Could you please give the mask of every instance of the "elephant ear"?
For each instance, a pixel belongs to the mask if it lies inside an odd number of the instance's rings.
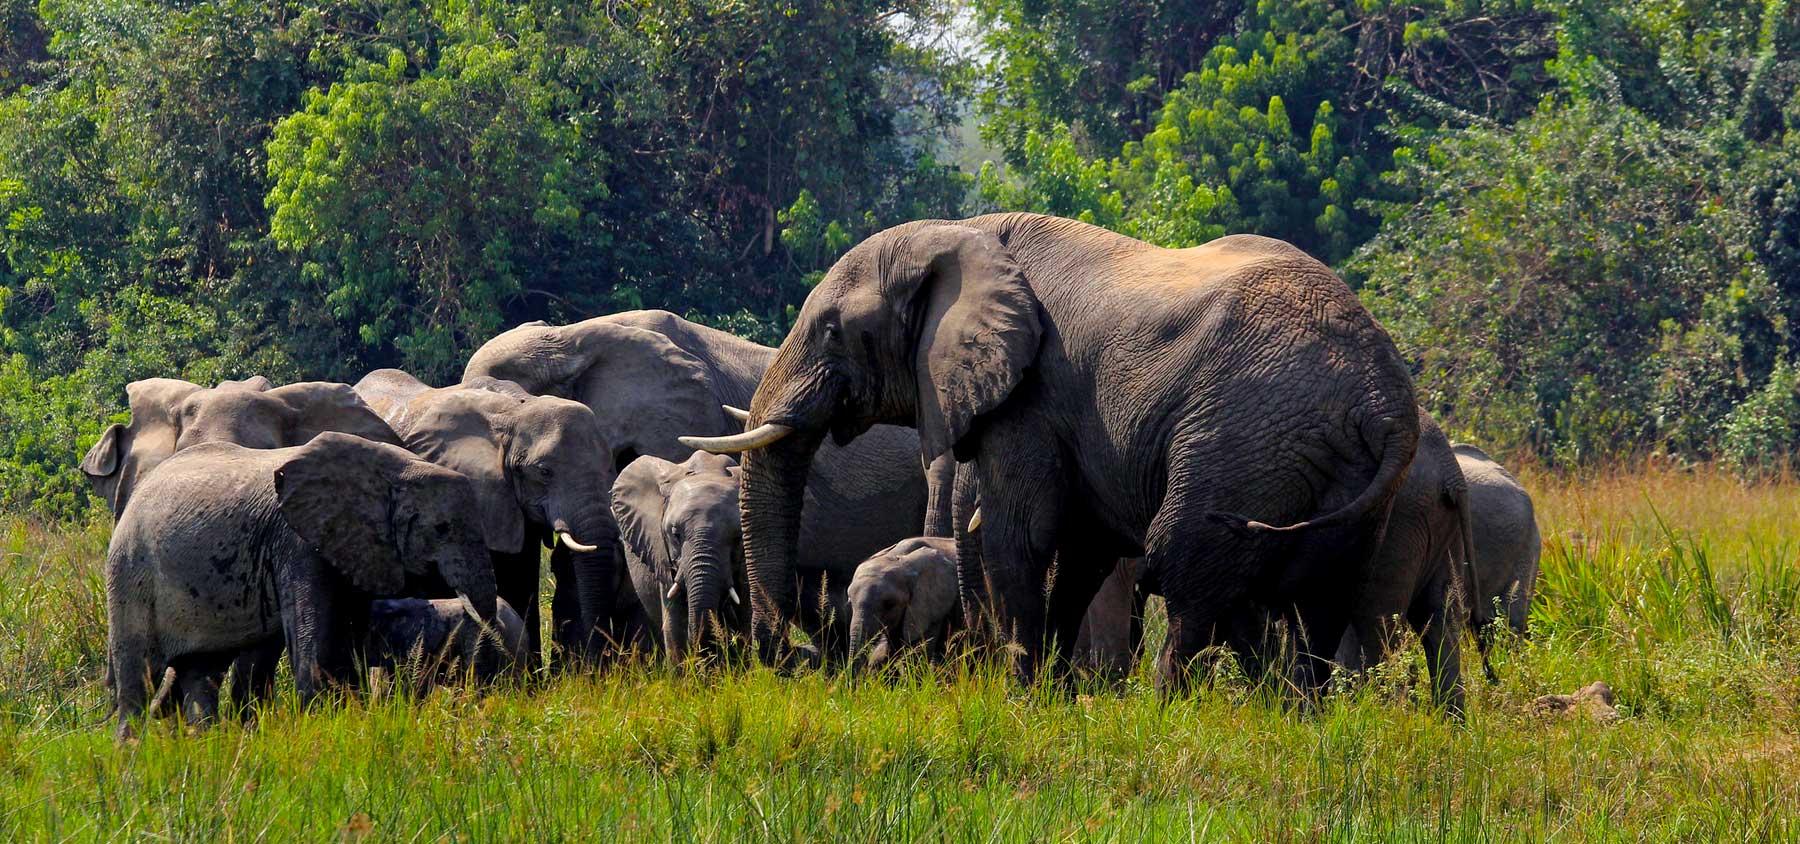
[[[634,461],[619,473],[612,488],[611,505],[630,567],[649,571],[658,584],[665,584],[664,577],[675,570],[675,561],[664,537],[663,525],[668,486],[685,472],[684,466],[648,454]]]
[[[81,469],[86,475],[97,478],[111,476],[118,470],[125,444],[126,427],[118,422],[109,425],[85,455],[81,463]]]
[[[293,530],[360,589],[377,594],[392,594],[404,586],[405,571],[395,540],[395,498],[393,490],[400,470],[411,458],[402,451],[346,434],[325,433],[313,440],[275,470],[274,479],[280,511]]]
[[[386,444],[401,445],[400,439],[389,425],[348,385],[330,382],[299,382],[270,390],[266,395],[279,400],[292,411],[288,442],[296,445],[305,444],[323,432],[339,432]]]
[[[83,458],[81,468],[97,488],[108,494],[116,514],[130,493],[129,485],[174,453],[179,435],[179,408],[187,397],[204,389],[196,384],[176,379],[156,378],[132,382],[126,389],[131,418],[130,425],[110,425]]]
[[[506,446],[510,435],[506,427],[507,413],[523,404],[518,400],[490,391],[443,388],[423,394],[410,405],[408,431],[403,445],[421,458],[464,475],[472,485],[481,516],[483,537],[489,549],[503,554],[523,551],[527,541],[524,516],[505,464]]]
[[[959,593],[953,544],[929,543],[912,552],[914,573],[911,600],[907,608],[903,629],[903,634],[908,642],[917,642],[936,632],[939,625],[956,610]]]
[[[912,236],[910,247],[891,275],[887,300],[899,306],[901,319],[914,339],[914,361],[918,403],[915,425],[919,432],[923,459],[929,462],[955,447],[972,429],[978,416],[998,407],[1018,384],[1036,356],[1043,332],[1039,304],[1021,268],[996,237],[973,227],[945,224],[925,227]]]

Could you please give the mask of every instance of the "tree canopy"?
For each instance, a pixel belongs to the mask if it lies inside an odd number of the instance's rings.
[[[664,307],[772,344],[819,273],[863,235],[902,221],[1006,209],[1075,216],[1169,247],[1247,231],[1287,239],[1342,270],[1415,362],[1423,402],[1458,436],[1568,464],[1648,451],[1733,462],[1751,472],[1782,463],[1800,438],[1800,361],[1800,16],[1790,0],[794,0],[452,0],[430,4],[328,0],[0,0],[0,505],[71,515],[87,507],[75,460],[103,424],[122,413],[124,383],[147,376],[355,379],[372,367],[402,366],[433,382],[454,378],[466,353],[497,330],[527,319],[571,320],[630,307]],[[959,138],[978,138],[993,161],[961,171]]]

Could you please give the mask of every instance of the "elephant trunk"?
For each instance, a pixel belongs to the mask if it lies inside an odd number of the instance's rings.
[[[697,653],[706,648],[718,632],[714,625],[722,594],[722,573],[716,556],[707,554],[694,556],[686,572],[687,630],[691,650]]]
[[[611,513],[608,497],[597,489],[592,497],[584,499],[574,518],[552,515],[552,526],[561,544],[570,551],[579,616],[576,621],[578,628],[576,639],[589,656],[597,656],[605,643],[608,625],[615,605],[621,552],[618,529]]]
[[[794,435],[769,448],[744,454],[740,499],[746,573],[750,594],[752,637],[761,659],[772,664],[780,658],[789,620],[798,608],[795,574],[803,501],[810,465],[822,437],[811,432]]]
[[[874,666],[873,654],[865,651],[874,647],[875,640],[882,631],[883,627],[878,614],[872,607],[857,606],[853,608],[849,637],[849,652],[851,656],[851,666],[853,673]]]

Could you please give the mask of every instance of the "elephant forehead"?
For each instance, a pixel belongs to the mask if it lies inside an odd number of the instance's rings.
[[[709,523],[728,522],[735,524],[738,520],[737,485],[728,479],[724,481],[706,478],[694,478],[675,485],[670,491],[666,512],[669,521],[701,520]]]

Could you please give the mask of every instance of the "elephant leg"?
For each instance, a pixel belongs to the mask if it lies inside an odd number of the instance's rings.
[[[284,641],[279,637],[273,637],[264,642],[245,649],[238,654],[231,667],[230,701],[240,717],[254,718],[255,708],[273,698],[278,664],[284,648]]]
[[[509,603],[519,615],[524,625],[527,644],[528,669],[535,669],[541,665],[544,655],[538,594],[539,586],[539,553],[537,547],[528,540],[526,549],[515,554],[492,554],[495,570],[497,595]],[[560,658],[553,654],[553,665],[560,667]]]
[[[1168,620],[1168,633],[1159,663],[1160,682],[1166,693],[1180,693],[1192,686],[1194,661],[1203,650],[1230,634],[1241,653],[1251,618],[1262,618],[1263,613],[1247,611],[1251,576],[1269,566],[1286,543],[1277,538],[1241,536],[1207,516],[1208,512],[1256,509],[1211,500],[1211,493],[1193,480],[1213,461],[1209,455],[1191,453],[1170,461],[1169,486],[1162,503],[1146,531],[1142,565],[1164,597]],[[1248,465],[1237,473],[1226,472],[1225,477],[1255,477]]]
[[[831,572],[802,573],[799,579],[797,591],[801,603],[796,618],[817,649],[822,661],[828,664],[835,664],[848,658],[849,620],[847,592],[850,575]]]
[[[1433,700],[1452,715],[1461,716],[1464,705],[1461,672],[1460,652],[1461,628],[1456,622],[1456,613],[1450,611],[1448,589],[1445,584],[1434,584],[1425,601],[1426,608],[1410,619],[1425,650],[1427,668],[1433,682]]]
[[[553,580],[551,603],[551,630],[558,657],[564,664],[577,658],[590,655],[583,628],[572,553],[559,542],[551,551],[551,569]]]
[[[208,726],[218,720],[220,689],[226,670],[231,666],[234,654],[207,653],[186,656],[177,668],[177,687],[180,699],[180,709],[188,725],[197,728]]]
[[[1041,662],[1046,629],[1045,580],[1055,556],[1063,496],[1059,462],[1051,449],[1013,447],[991,448],[977,461],[982,522],[977,532],[992,609],[1002,641],[1013,643],[1012,671],[1017,681],[1028,685],[1034,681]],[[1003,430],[989,430],[984,443],[1010,443]]]
[[[1117,565],[1117,557],[1094,551],[1078,543],[1070,542],[1067,537],[1081,535],[1085,531],[1064,531],[1064,548],[1058,552],[1055,578],[1050,591],[1047,615],[1052,646],[1057,649],[1055,667],[1059,675],[1066,675],[1075,665],[1076,649],[1083,623],[1101,587]]]

